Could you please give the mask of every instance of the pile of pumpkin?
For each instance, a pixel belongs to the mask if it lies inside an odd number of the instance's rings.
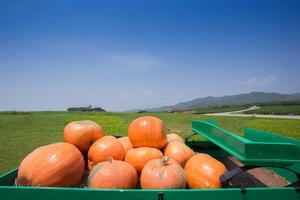
[[[69,123],[64,130],[64,143],[56,143],[40,147],[33,151],[24,159],[20,165],[16,181],[16,185],[21,186],[44,186],[69,187],[78,186],[82,181],[85,171],[89,170],[87,183],[87,187],[96,188],[106,188],[131,189],[135,188],[148,189],[173,189],[196,188],[216,188],[221,187],[219,177],[226,172],[225,166],[220,162],[207,154],[194,152],[185,144],[183,139],[178,134],[166,134],[164,123],[160,119],[148,116],[144,116],[136,119],[130,123],[128,131],[128,137],[117,138],[113,136],[104,136],[103,129],[96,123],[92,121],[77,121]]]

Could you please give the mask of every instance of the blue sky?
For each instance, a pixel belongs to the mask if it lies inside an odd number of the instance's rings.
[[[0,0],[0,110],[63,110],[71,106],[92,105],[115,111],[168,105],[205,96],[219,96],[257,91],[289,93],[300,92],[300,1],[295,0],[279,1],[237,1],[231,0],[173,1],[78,1],[60,0],[28,1]]]

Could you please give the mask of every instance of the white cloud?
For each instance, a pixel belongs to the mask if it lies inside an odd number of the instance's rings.
[[[100,62],[113,67],[122,67],[132,69],[150,70],[158,68],[162,66],[162,65],[161,61],[160,61],[149,54],[145,53],[126,52],[122,52],[120,53],[104,54],[99,57]]]
[[[247,80],[242,81],[238,82],[243,85],[254,86],[266,86],[271,84],[278,79],[277,78],[277,77],[273,75],[267,75],[269,76],[259,77],[251,77],[251,78]]]

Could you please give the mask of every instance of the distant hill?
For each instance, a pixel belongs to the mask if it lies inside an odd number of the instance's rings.
[[[160,111],[183,110],[202,108],[215,106],[232,105],[232,104],[237,105],[251,104],[267,102],[275,101],[298,100],[300,99],[300,93],[290,94],[271,93],[259,92],[252,92],[250,93],[234,95],[230,95],[221,97],[214,97],[210,96],[202,98],[198,98],[190,101],[183,102],[173,105],[168,106],[164,106],[156,108],[143,109],[143,110],[153,112]],[[131,112],[136,112],[140,110],[138,110],[131,110]]]

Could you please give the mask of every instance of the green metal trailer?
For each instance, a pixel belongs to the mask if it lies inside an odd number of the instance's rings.
[[[261,200],[265,199],[280,200],[300,200],[300,141],[295,140],[274,134],[262,131],[250,129],[245,129],[243,138],[221,128],[215,121],[192,121],[192,130],[195,134],[200,134],[207,138],[208,141],[194,141],[190,140],[191,137],[186,138],[186,144],[198,152],[202,152],[207,153],[217,158],[233,156],[239,160],[244,165],[230,170],[219,178],[224,187],[216,189],[190,189],[152,190],[130,189],[101,189],[79,188],[38,187],[26,187],[14,186],[14,182],[17,174],[18,169],[12,170],[0,176],[0,199],[10,199],[14,200],[19,199],[30,199],[34,200],[41,199],[47,200],[60,199],[82,200],[87,199],[103,199],[107,200],[122,199],[164,200],[173,199],[205,199],[216,200],[220,199],[241,200]],[[233,187],[228,184],[237,175],[258,167],[263,167],[271,170],[290,182],[287,186],[275,187],[250,186],[242,187]]]

